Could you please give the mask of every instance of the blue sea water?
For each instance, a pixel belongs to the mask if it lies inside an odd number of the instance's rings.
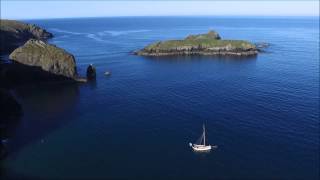
[[[55,35],[49,42],[65,49],[76,56],[79,74],[84,75],[87,66],[92,63],[97,67],[97,78],[95,82],[79,85],[59,83],[49,83],[19,87],[14,90],[15,94],[23,106],[24,116],[12,131],[9,140],[10,148],[13,152],[2,163],[2,172],[6,177],[47,178],[59,179],[63,178],[172,179],[276,179],[306,179],[310,180],[319,178],[319,17],[123,17],[119,18],[98,18],[31,20],[26,22],[38,24]],[[209,30],[217,30],[223,39],[242,39],[254,42],[266,42],[271,44],[266,51],[253,58],[244,59],[209,57],[151,58],[136,56],[131,53],[154,41],[183,38],[190,34],[205,33]],[[206,124],[208,143],[218,145],[218,149],[207,153],[194,153],[187,144],[197,140],[201,133],[203,123]],[[104,71],[112,71],[111,77],[104,76]]]

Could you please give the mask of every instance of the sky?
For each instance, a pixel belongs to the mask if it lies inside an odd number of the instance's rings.
[[[84,17],[103,17],[126,16],[208,16],[212,15],[213,16],[319,16],[319,0],[314,0],[304,1],[294,0],[274,1],[276,0],[266,1],[261,0],[259,1],[250,0],[244,1],[240,0],[230,1],[231,0],[219,1],[215,0],[209,1],[198,1],[194,0],[184,1],[183,0],[177,1],[160,0],[156,1],[136,1],[132,0],[128,1],[87,1],[83,0],[79,1],[65,1],[61,0],[51,1],[33,1],[1,0],[1,19],[36,19],[59,18]]]

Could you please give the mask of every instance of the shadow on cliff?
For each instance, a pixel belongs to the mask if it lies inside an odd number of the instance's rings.
[[[53,82],[64,82],[68,81],[72,82],[73,80],[69,78],[65,77],[61,75],[56,75],[52,73],[42,70],[41,67],[30,66],[18,63],[3,63],[1,64],[0,65],[0,87],[7,88],[9,88],[28,84],[32,83],[32,84],[36,83]]]

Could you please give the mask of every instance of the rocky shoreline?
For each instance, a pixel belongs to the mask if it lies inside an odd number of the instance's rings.
[[[13,94],[13,90],[18,86],[32,84],[54,82],[64,82],[68,83],[87,82],[87,78],[80,77],[77,71],[76,60],[74,56],[65,50],[47,42],[47,40],[53,37],[53,34],[36,25],[21,22],[12,20],[0,20],[0,54],[5,56],[9,55],[9,61],[3,61],[0,59],[0,102],[1,107],[0,112],[0,159],[4,158],[7,154],[6,146],[4,142],[6,138],[5,132],[9,129],[20,119],[23,114],[23,108]],[[94,72],[92,72],[91,77]]]
[[[189,50],[191,49],[185,49],[187,50],[182,50],[154,51],[143,51],[134,53],[137,55],[144,56],[192,56],[196,55],[205,56],[254,56],[258,54],[258,50],[246,50],[248,51],[236,50],[230,51],[223,49],[216,50],[212,51],[207,49],[195,49]]]
[[[15,63],[20,63],[25,65],[38,67],[42,70],[57,75],[61,75],[75,80],[78,76],[75,58],[73,55],[63,49],[51,44],[45,42],[40,40],[30,39],[22,46],[16,49],[10,54],[9,58]]]
[[[22,45],[27,41],[30,39],[44,40],[44,41],[49,39],[53,37],[53,34],[38,26],[33,24],[24,23],[19,21],[12,20],[8,20],[0,19],[0,54],[8,54],[12,52],[13,50]]]
[[[10,63],[6,64],[0,64],[0,78],[7,82],[8,81],[23,83],[23,81],[32,82],[64,81],[85,82],[88,80],[79,76],[77,72],[76,61],[73,55],[65,50],[47,42],[47,40],[53,37],[53,34],[38,26],[13,20],[0,20],[0,32],[1,30],[0,40],[1,44],[0,49],[0,54],[9,54]]]
[[[147,56],[190,56],[194,55],[209,56],[254,56],[258,54],[258,48],[253,44],[247,41],[239,40],[222,40],[219,34],[213,31],[209,31],[207,34],[191,35],[182,40],[172,40],[154,43],[149,45],[142,49],[135,52],[136,55]]]

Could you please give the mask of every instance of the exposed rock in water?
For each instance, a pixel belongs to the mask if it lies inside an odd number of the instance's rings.
[[[16,48],[22,45],[27,41],[30,39],[34,39],[45,40],[49,38],[53,37],[53,35],[45,30],[36,25],[32,24],[25,23],[13,20],[0,20],[0,54],[3,54],[10,53]]]
[[[88,80],[92,80],[96,78],[96,71],[95,67],[91,64],[87,67],[87,71],[86,75],[87,73],[87,78]]]
[[[27,41],[24,45],[16,49],[10,54],[9,58],[15,62],[34,67],[39,67],[43,71],[51,73],[55,75],[62,76],[73,79],[77,79],[77,71],[76,64],[74,56],[63,49],[59,48],[54,45],[49,44],[43,41],[31,39],[31,40]]]
[[[134,53],[137,55],[148,56],[163,56],[192,55],[208,55],[231,56],[248,56],[257,55],[258,51],[255,45],[247,41],[239,40],[222,40],[219,34],[213,31],[209,31],[207,34],[193,35],[188,36],[183,40],[173,40],[158,42],[151,44],[140,50]]]

